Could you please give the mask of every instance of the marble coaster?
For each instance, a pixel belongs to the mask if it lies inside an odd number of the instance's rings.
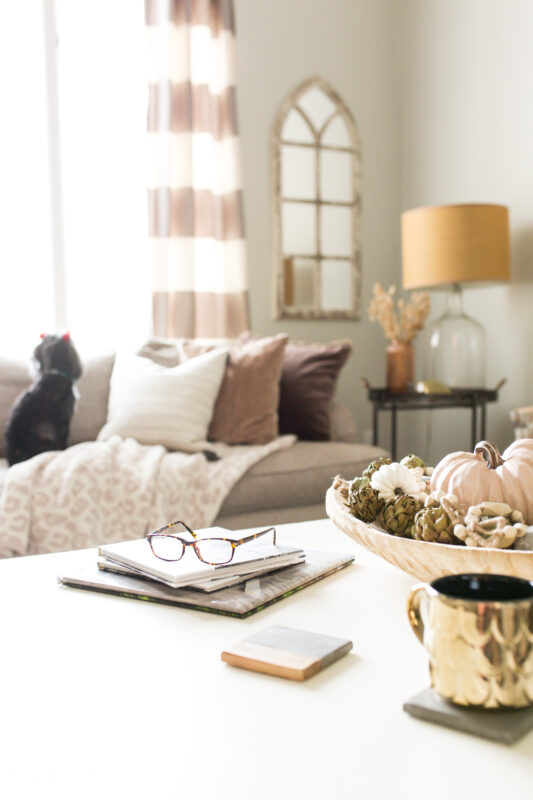
[[[473,709],[456,705],[440,697],[433,689],[429,688],[404,703],[403,709],[414,717],[439,724],[488,739],[509,745],[514,743],[533,728],[533,706],[518,709],[504,710]]]
[[[247,638],[221,653],[221,658],[231,665],[294,680],[302,681],[314,675],[349,652],[353,646],[351,641],[308,631],[281,626],[271,626]]]

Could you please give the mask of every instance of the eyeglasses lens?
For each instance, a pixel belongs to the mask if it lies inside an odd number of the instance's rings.
[[[233,549],[230,542],[222,539],[206,539],[197,541],[196,548],[202,561],[211,564],[222,564],[231,561],[233,553]]]
[[[154,554],[161,559],[171,561],[179,560],[183,555],[185,548],[181,541],[170,536],[160,534],[162,535],[155,535],[151,537],[151,544]],[[178,535],[182,534],[178,531]]]

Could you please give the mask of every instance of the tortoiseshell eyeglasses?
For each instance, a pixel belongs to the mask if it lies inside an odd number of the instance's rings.
[[[220,565],[230,563],[238,546],[252,541],[268,533],[273,533],[273,544],[276,545],[276,531],[274,527],[270,527],[257,533],[238,539],[230,539],[219,537],[212,537],[198,539],[196,533],[182,521],[174,521],[146,535],[153,554],[159,559],[170,562],[178,561],[183,557],[186,547],[192,547],[199,560],[209,565]],[[192,540],[181,538],[187,533],[191,536]]]

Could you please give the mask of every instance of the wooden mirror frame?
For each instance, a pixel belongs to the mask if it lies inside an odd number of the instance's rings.
[[[351,113],[337,92],[321,77],[312,77],[299,84],[284,100],[274,120],[271,135],[271,165],[272,187],[271,195],[274,293],[273,314],[275,319],[359,319],[361,271],[361,148],[357,126]],[[282,128],[290,111],[298,105],[299,98],[313,87],[321,89],[336,106],[335,112],[329,116],[318,132],[301,107],[297,109],[306,121],[315,139],[315,143],[302,143],[301,147],[314,147],[317,152],[316,166],[317,176],[315,200],[305,201],[320,207],[326,205],[350,207],[352,211],[351,256],[341,257],[330,256],[321,252],[321,242],[320,219],[317,223],[316,240],[316,252],[306,257],[317,262],[317,268],[315,273],[317,296],[321,297],[322,271],[320,266],[321,260],[343,260],[351,262],[353,303],[350,309],[324,309],[309,306],[299,307],[287,305],[285,301],[285,257],[282,251],[282,203],[284,199],[281,194],[281,149],[284,142],[281,137]],[[328,201],[321,198],[320,161],[317,155],[321,149],[352,153],[352,202]],[[339,113],[346,126],[351,142],[349,147],[320,144],[320,138],[331,121]]]

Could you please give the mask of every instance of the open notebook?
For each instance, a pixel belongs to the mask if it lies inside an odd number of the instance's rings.
[[[267,540],[258,539],[235,548],[233,560],[229,564],[215,565],[208,565],[198,559],[192,548],[187,548],[183,557],[177,562],[166,562],[154,556],[146,538],[98,547],[98,555],[105,560],[137,571],[144,576],[160,581],[173,588],[190,587],[216,579],[227,579],[234,576],[246,575],[251,576],[255,571],[260,572],[268,571],[287,566],[303,559],[305,555],[301,548],[273,544]],[[198,531],[198,538],[209,537],[240,538],[240,536],[219,526]]]

